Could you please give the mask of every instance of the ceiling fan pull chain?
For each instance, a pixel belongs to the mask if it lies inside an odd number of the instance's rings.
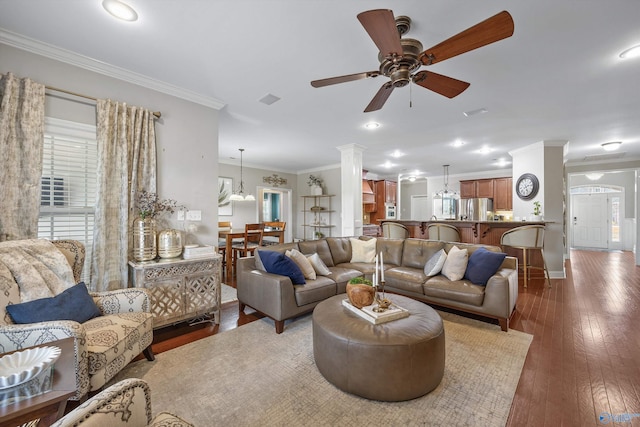
[[[409,105],[411,109],[412,107],[412,86],[414,86],[410,84],[409,86],[410,88],[409,96],[410,94]]]

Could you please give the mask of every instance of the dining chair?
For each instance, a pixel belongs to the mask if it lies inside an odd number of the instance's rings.
[[[233,267],[235,268],[237,258],[253,255],[255,250],[262,245],[264,225],[263,223],[255,223],[251,224],[246,224],[243,241],[240,243],[235,243],[232,247],[233,255],[232,259]]]
[[[220,238],[219,236],[218,243],[218,251],[222,256],[222,263],[223,269],[226,264],[226,238]],[[232,231],[232,222],[228,221],[218,221],[218,231]]]
[[[382,233],[383,237],[388,238],[396,238],[405,239],[410,237],[410,233],[406,226],[402,224],[391,222],[384,222],[382,225]]]
[[[524,287],[527,288],[529,277],[529,269],[542,269],[549,287],[551,287],[550,277],[543,251],[545,225],[527,225],[525,226],[517,227],[507,231],[501,236],[501,246],[503,251],[507,248],[513,248],[522,250],[523,254],[523,262],[522,262],[524,277]],[[528,257],[528,252],[532,250],[536,250],[540,252],[542,259],[543,266],[531,266]]]
[[[433,223],[428,226],[428,238],[431,240],[436,240],[448,242],[461,242],[460,232],[459,232],[458,228],[449,224]]]
[[[269,228],[281,230],[284,233],[286,226],[286,222],[276,221],[269,221],[263,223],[265,229]],[[262,245],[265,246],[279,244],[280,240],[279,237],[273,236],[263,236],[263,240]]]

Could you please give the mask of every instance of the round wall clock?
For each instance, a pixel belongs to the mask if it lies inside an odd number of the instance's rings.
[[[529,173],[525,173],[519,177],[516,183],[516,192],[519,198],[523,200],[530,200],[534,198],[537,194],[539,189],[539,182],[537,178],[534,174]]]

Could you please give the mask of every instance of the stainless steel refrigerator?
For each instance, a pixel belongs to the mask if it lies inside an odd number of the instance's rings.
[[[461,220],[485,221],[493,220],[493,200],[489,198],[472,198],[470,199],[460,199],[458,212]]]

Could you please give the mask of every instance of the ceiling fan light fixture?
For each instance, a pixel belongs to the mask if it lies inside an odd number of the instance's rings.
[[[466,117],[469,117],[480,114],[483,114],[488,112],[488,109],[483,107],[484,108],[481,108],[464,112],[463,111],[463,115]]]
[[[105,10],[114,17],[123,21],[132,22],[137,21],[138,15],[136,11],[132,7],[125,3],[121,1],[117,0],[103,0],[102,5]]]
[[[640,44],[635,46],[634,46],[625,50],[618,55],[622,59],[629,59],[633,58],[640,57]]]
[[[609,142],[601,144],[601,147],[606,151],[614,151],[618,149],[621,146],[622,142],[620,141],[612,141],[614,142]]]

